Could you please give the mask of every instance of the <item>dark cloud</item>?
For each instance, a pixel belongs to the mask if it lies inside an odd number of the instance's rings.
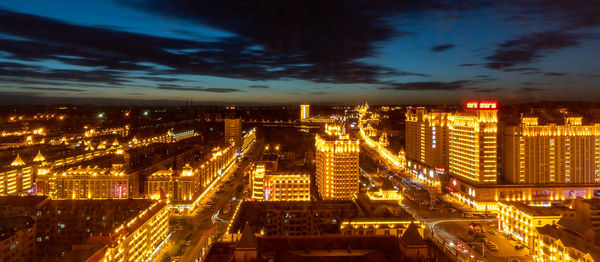
[[[535,61],[535,60],[544,56],[551,52],[554,52],[564,48],[574,46],[578,44],[581,36],[576,34],[559,31],[547,31],[519,37],[519,38],[506,41],[500,44],[496,49],[492,55],[485,57],[489,61],[486,65],[489,69],[503,70],[507,70],[514,66],[521,64],[527,64]]]
[[[242,92],[244,91],[239,90],[239,89],[227,88],[215,88],[193,87],[185,87],[177,85],[163,84],[162,84],[157,87],[157,89],[167,90],[184,91],[202,92],[223,93]]]
[[[536,71],[540,70],[538,68],[528,67],[523,67],[519,68],[506,68],[502,71],[507,72],[512,72],[529,71]]]
[[[540,74],[540,72],[538,71],[529,71],[527,72],[522,72],[521,75],[529,75]]]
[[[467,63],[463,64],[459,64],[459,66],[467,67],[478,66],[482,64],[472,63]]]
[[[520,84],[525,85],[545,85],[545,83],[535,82],[523,82]]]
[[[400,91],[409,90],[416,90],[429,91],[433,90],[448,91],[456,90],[465,88],[472,81],[468,80],[458,80],[460,81],[446,82],[416,82],[398,83],[394,83],[389,85],[385,87],[380,87],[379,90],[402,90]]]
[[[270,88],[269,86],[263,85],[251,85],[247,87],[249,87],[249,88],[264,89]]]
[[[311,92],[308,94],[317,95],[330,95],[335,93],[327,92]]]
[[[543,74],[546,76],[566,76],[567,74],[568,73],[554,72],[547,72]]]
[[[83,92],[84,90],[79,89],[61,88],[42,87],[33,87],[27,86],[25,87],[21,87],[21,89],[35,90],[46,91],[58,91],[75,92]]]
[[[537,87],[522,87],[518,90],[521,92],[533,92],[548,91],[548,89]]]
[[[445,51],[454,47],[456,45],[452,44],[444,44],[440,45],[437,45],[430,48],[430,50],[436,52],[440,52]]]
[[[497,92],[502,90],[502,88],[478,88],[474,89],[474,92],[481,93],[490,93]]]

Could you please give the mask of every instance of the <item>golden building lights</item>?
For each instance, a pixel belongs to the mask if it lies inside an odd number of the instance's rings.
[[[46,170],[43,172],[38,172],[38,176],[36,180],[37,184],[38,195],[46,195],[56,199],[99,199],[126,198],[136,196],[137,186],[138,181],[136,176],[130,174],[126,174],[123,170],[116,168],[109,168],[88,167],[84,168],[72,168],[65,170],[55,172]]]
[[[25,163],[21,158],[18,153],[17,155],[13,161],[12,160],[11,166],[24,166],[25,164]]]
[[[257,164],[253,170],[250,183],[252,188],[252,199],[260,201],[310,201],[310,174],[303,172],[272,172],[266,170],[265,164]]]
[[[526,117],[522,116],[520,125],[506,127],[504,131],[505,142],[504,146],[505,176],[509,183],[523,184],[574,183],[581,184],[600,183],[600,124],[582,125],[582,117],[576,116],[565,117],[563,125],[552,124],[540,125],[537,117]]]
[[[468,102],[467,105],[468,110],[448,115],[449,160],[448,161],[450,173],[476,183],[487,184],[495,184],[497,181],[497,129],[498,119],[496,110],[497,106],[495,102],[482,101],[475,105],[476,102]]]
[[[40,150],[38,150],[38,152],[36,156],[34,157],[33,162],[41,162],[45,161],[45,157],[42,154]]]
[[[304,105],[300,105],[300,121],[310,118],[310,105],[306,104],[302,104]]]
[[[330,136],[322,136],[317,134],[315,137],[316,155],[316,182],[320,197],[325,200],[330,199],[354,199],[358,192],[359,170],[359,139],[350,139],[348,135]]]

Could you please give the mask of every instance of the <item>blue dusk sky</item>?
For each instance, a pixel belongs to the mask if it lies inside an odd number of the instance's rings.
[[[337,0],[269,1],[112,0],[1,0],[0,8],[0,104],[30,103],[180,104],[190,99],[199,104],[287,104],[291,103],[352,104],[367,101],[371,104],[453,104],[469,99],[495,99],[507,103],[546,101],[600,101],[600,4],[594,1],[564,0],[534,1],[404,1],[400,0],[368,1]]]

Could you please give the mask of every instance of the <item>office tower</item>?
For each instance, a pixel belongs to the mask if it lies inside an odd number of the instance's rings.
[[[242,145],[242,119],[240,118],[226,118],[225,121],[225,126],[224,130],[225,138],[225,142],[233,141],[234,142],[236,147],[241,147]]]
[[[310,116],[310,111],[309,113],[310,105],[300,105],[300,119],[301,121],[309,118]]]
[[[406,145],[405,151],[407,160],[414,161],[429,167],[448,168],[448,117],[450,113],[437,110],[427,110],[424,108],[420,107],[415,110],[407,110],[405,123]]]
[[[477,184],[496,184],[497,180],[497,130],[498,122],[496,102],[476,101],[467,103],[467,109],[452,114],[448,116],[449,160],[449,172],[467,181]]]
[[[582,125],[582,117],[574,116],[565,117],[563,125],[554,123],[540,124],[538,117],[531,116],[527,117],[522,116],[520,125],[506,127],[504,131],[504,148],[505,178],[508,183],[523,184],[572,183],[581,184],[600,183],[600,124]]]
[[[323,200],[331,200],[354,199],[359,190],[359,140],[350,138],[348,134],[342,135],[321,135],[317,134],[315,137],[316,155],[316,179],[319,195]]]

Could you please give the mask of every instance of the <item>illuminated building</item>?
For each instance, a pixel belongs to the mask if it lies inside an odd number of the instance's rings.
[[[577,224],[572,220],[563,218],[557,222],[557,226],[547,225],[536,229],[538,237],[535,241],[535,246],[531,249],[533,252],[533,261],[538,262],[547,262],[551,261],[566,262],[573,262],[586,261],[584,262],[600,261],[600,246],[595,233],[589,228]]]
[[[555,225],[565,213],[570,212],[567,208],[543,207],[537,207],[529,206],[525,204],[516,202],[513,203],[503,202],[498,203],[498,211],[499,229],[504,232],[511,235],[516,239],[520,240],[526,247],[533,247],[537,232],[535,228],[547,225]]]
[[[157,198],[161,191],[165,193],[169,202],[169,207],[183,211],[189,211],[195,209],[199,204],[200,197],[203,190],[210,186],[215,180],[220,178],[231,165],[235,162],[236,157],[232,145],[222,149],[217,147],[213,149],[210,158],[206,159],[200,166],[195,168],[187,164],[182,170],[175,171],[171,170],[160,170],[153,173],[147,178],[147,194],[153,198]]]
[[[476,101],[467,103],[467,110],[454,113],[448,116],[448,137],[449,141],[448,158],[449,173],[477,184],[496,184],[497,180],[497,128],[498,122],[496,102]]]
[[[448,118],[450,113],[434,110],[428,111],[424,108],[420,107],[415,110],[410,110],[406,112],[405,125],[406,143],[405,152],[407,161],[417,162],[428,167],[448,168],[448,153],[449,147],[448,132]]]
[[[226,118],[224,121],[224,130],[225,142],[228,143],[233,140],[235,146],[239,148],[240,147],[242,146],[242,119],[240,118]]]
[[[181,171],[163,170],[155,172],[148,177],[148,190],[149,194],[154,194],[161,190],[166,193],[172,207],[188,206],[191,207],[193,203],[198,197],[201,192],[200,176],[198,175],[196,170],[194,170],[187,164]]]
[[[30,216],[35,220],[35,258],[27,261],[53,260],[78,261],[150,261],[169,235],[168,221],[170,216],[165,203],[142,199],[84,200],[52,200],[47,197],[33,197],[0,197],[0,207],[3,216],[11,215]]]
[[[86,168],[70,168],[66,170],[57,169],[56,171],[52,170],[43,174],[38,174],[36,181],[37,185],[38,195],[44,195],[49,196],[54,199],[96,199],[127,198],[136,196],[139,188],[137,174],[127,174],[120,168],[108,168],[88,167]]]
[[[135,135],[129,143],[129,146],[135,148],[135,147],[146,146],[156,143],[173,143],[189,138],[200,135],[193,130],[187,130],[179,132],[175,132],[169,129],[166,133],[160,135],[138,139]]]
[[[0,196],[26,194],[31,190],[33,186],[34,168],[32,165],[27,165],[21,158],[18,153],[16,157],[11,164],[4,167],[0,169]]]
[[[310,175],[305,172],[282,171],[276,172],[267,171],[264,164],[258,164],[253,171],[250,183],[252,187],[252,198],[256,200],[263,201],[310,201]]]
[[[320,135],[315,135],[316,157],[316,180],[319,196],[324,200],[333,200],[354,199],[359,191],[359,139],[350,139],[349,135]]]
[[[265,177],[266,169],[264,164],[260,164],[256,165],[252,173],[251,179],[250,183],[252,187],[252,198],[259,201],[264,201],[265,199],[265,190],[264,192],[265,186]]]
[[[397,188],[395,188],[389,179],[385,179],[381,186],[374,192],[367,192],[368,197],[372,200],[395,201],[401,202],[403,198],[402,194],[401,194]]]
[[[563,125],[551,124],[541,125],[537,117],[521,117],[521,125],[505,127],[504,135],[504,149],[505,177],[508,183],[535,184],[567,183],[582,184],[600,183],[600,124],[582,125],[582,117],[567,116]]]
[[[256,139],[256,128],[254,128],[246,132],[246,133],[243,138],[243,142],[242,146],[240,150],[240,154],[243,154],[249,150],[250,148],[254,143]]]
[[[306,105],[300,105],[300,121],[306,120],[306,119],[310,118],[310,105]]]

